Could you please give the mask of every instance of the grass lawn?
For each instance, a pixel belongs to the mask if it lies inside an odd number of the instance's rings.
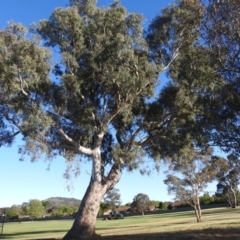
[[[127,217],[123,220],[109,220],[107,221],[97,220],[96,232],[102,236],[98,239],[105,240],[131,240],[135,239],[142,240],[166,240],[164,239],[177,240],[182,239],[187,240],[198,239],[196,240],[215,239],[227,239],[231,240],[236,239],[240,239],[240,209],[222,208],[215,209],[203,210],[203,223],[196,223],[196,218],[193,211],[157,214],[143,216]],[[11,239],[60,239],[72,225],[72,220],[63,220],[59,221],[52,220],[46,221],[18,223],[9,223],[4,225],[4,235],[0,235],[0,239],[10,240]]]

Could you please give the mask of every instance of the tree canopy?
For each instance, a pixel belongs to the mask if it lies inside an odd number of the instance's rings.
[[[30,217],[36,218],[40,218],[44,212],[44,208],[41,201],[37,200],[30,200],[30,201],[27,207],[26,206],[26,211],[29,216],[30,214]]]
[[[131,208],[134,210],[138,211],[142,213],[143,216],[144,214],[144,210],[145,212],[148,208],[149,210],[150,205],[152,204],[148,196],[148,195],[141,193],[137,194],[133,199],[133,202],[131,204]]]
[[[117,206],[118,208],[121,204],[121,194],[119,193],[119,189],[115,188],[114,188],[110,190],[109,190],[104,197],[104,201],[108,207],[110,209],[114,211],[115,211]]]

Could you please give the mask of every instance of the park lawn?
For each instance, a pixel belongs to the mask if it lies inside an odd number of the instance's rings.
[[[113,220],[103,221],[99,219],[97,221],[96,230],[97,234],[101,235],[100,240],[131,240],[135,239],[142,240],[162,240],[169,239],[173,240],[186,239],[195,239],[199,240],[212,239],[240,239],[240,209],[222,208],[213,209],[203,210],[203,223],[196,223],[196,218],[193,211],[178,212],[172,213],[155,214],[142,216],[127,217],[122,220]],[[50,220],[48,221],[38,221],[22,223],[13,223],[5,224],[4,229],[4,235],[0,236],[0,239],[8,240],[13,239],[61,239],[63,236],[72,225],[72,220]]]

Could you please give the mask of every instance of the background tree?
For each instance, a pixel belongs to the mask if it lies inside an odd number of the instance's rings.
[[[191,109],[195,116],[195,120],[199,123],[193,125],[189,124],[188,131],[196,131],[197,145],[203,145],[206,143],[219,146],[226,152],[235,152],[235,154],[239,154],[239,93],[239,66],[240,61],[239,46],[239,34],[240,25],[238,20],[239,6],[239,1],[235,0],[231,1],[220,1],[216,0],[204,1],[198,1],[187,0],[183,1],[178,1],[173,5],[163,10],[161,14],[155,18],[150,26],[149,33],[147,39],[152,50],[151,55],[154,61],[164,64],[177,51],[176,57],[167,72],[168,76],[175,84],[175,88],[172,88],[172,96],[173,90],[177,91],[176,86],[180,86],[181,91],[177,92],[177,94],[184,96],[186,100],[182,108],[186,114],[186,109]],[[193,13],[196,19],[191,18]],[[180,101],[179,105],[184,102]],[[183,39],[187,40],[182,42]]]
[[[40,218],[42,215],[44,211],[44,209],[41,201],[37,200],[30,200],[29,204],[26,208],[26,210],[28,214],[29,215],[34,218]]]
[[[216,77],[219,78],[219,83],[222,82],[215,94],[208,94],[208,96],[204,97],[204,101],[208,103],[208,107],[205,108],[205,119],[201,119],[201,126],[206,130],[208,129],[211,142],[218,146],[220,146],[224,151],[239,154],[239,115],[240,111],[239,104],[240,97],[239,93],[240,53],[239,54],[240,41],[239,30],[240,32],[239,12],[240,10],[239,1],[235,0],[231,1],[217,0],[211,0],[206,2],[206,8],[200,29],[203,42],[206,51],[205,53],[213,64],[213,72],[217,73]]]
[[[160,202],[156,200],[151,200],[152,205],[156,208],[160,208],[159,207]]]
[[[112,211],[115,211],[116,207],[119,207],[121,204],[121,196],[119,192],[119,189],[114,188],[110,190],[109,190],[104,197],[104,201],[107,205]]]
[[[146,211],[149,207],[151,204],[151,202],[148,196],[148,195],[141,193],[140,193],[135,196],[131,205],[132,210],[141,212],[142,214],[143,215],[144,215],[144,211]]]
[[[48,201],[42,201],[42,205],[43,205],[45,211],[49,211],[48,210],[51,206],[50,202]]]
[[[200,204],[203,205],[210,204],[214,203],[214,197],[209,194],[209,192],[205,192],[201,197],[200,195]]]
[[[12,207],[7,209],[6,212],[6,217],[9,219],[17,219],[19,216],[21,208],[20,210],[17,206],[13,205]]]
[[[228,159],[220,158],[220,157],[215,159],[216,163],[220,166],[220,168],[216,175],[216,180],[218,181],[216,193],[216,196],[225,198],[232,208],[236,208],[237,204],[238,186],[240,182],[240,170],[238,161],[240,160],[234,156],[229,154]]]
[[[169,194],[175,194],[175,199],[187,203],[193,207],[195,211],[197,222],[201,222],[202,220],[200,202],[199,198],[200,194],[204,192],[206,188],[208,183],[212,182],[216,175],[216,168],[212,164],[212,156],[213,150],[210,148],[205,151],[195,152],[189,152],[187,155],[180,157],[176,163],[175,162],[170,165],[166,178],[163,182],[167,185]]]
[[[105,211],[106,212],[108,210],[112,209],[111,208],[107,202],[101,202],[100,205],[99,215],[103,215]]]
[[[59,210],[62,214],[66,213],[69,214],[73,213],[73,211],[72,207],[65,205],[64,205],[60,207]]]
[[[165,202],[159,202],[159,207],[158,208],[162,210],[166,210],[168,206],[169,205]]]

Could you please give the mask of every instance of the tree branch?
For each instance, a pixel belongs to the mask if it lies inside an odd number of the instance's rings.
[[[82,147],[81,145],[80,145],[66,134],[62,129],[56,128],[56,129],[59,133],[64,139],[75,147],[75,150],[79,151],[81,153],[89,156],[92,155],[92,150],[89,148]]]
[[[25,83],[27,82],[23,80],[20,73],[18,71],[18,77],[21,83],[21,90],[24,95],[28,97],[30,95],[24,90],[23,86],[24,84],[28,87],[27,83]]]
[[[5,141],[5,140],[13,138],[20,133],[22,132],[20,131],[18,131],[16,132],[11,135],[0,138],[0,142]]]
[[[141,127],[139,127],[131,137],[128,142],[128,145],[127,150],[130,150],[134,143],[135,139],[139,133],[143,128]]]

